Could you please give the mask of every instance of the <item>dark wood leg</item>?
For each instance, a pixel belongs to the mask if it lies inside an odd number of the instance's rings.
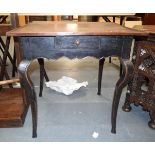
[[[134,75],[132,80],[130,81],[129,81],[127,90],[125,102],[122,108],[122,110],[126,112],[130,112],[132,108],[131,108],[130,104],[133,102],[135,106],[137,106],[140,104],[137,102],[132,101],[131,103],[131,98],[132,98],[137,94],[135,93],[139,91],[141,86],[140,81],[141,81],[140,79],[140,75],[136,72],[134,72]]]
[[[124,24],[123,23],[124,17],[122,16],[120,16],[120,25]]]
[[[113,16],[113,21],[115,24],[115,18],[117,17]]]
[[[41,58],[38,59],[38,60],[40,68],[40,88],[39,97],[43,96],[42,95],[43,88],[44,76],[44,60]]]
[[[45,67],[44,69],[44,76],[46,81],[47,81],[48,83],[49,79],[46,72]]]
[[[103,56],[99,61],[99,66],[98,79],[98,90],[97,94],[100,95],[101,94],[101,90],[102,78],[103,68],[105,60],[105,59]]]
[[[130,112],[132,108],[131,109],[129,98],[130,100],[130,92],[128,91],[127,90],[125,102],[123,106],[122,105],[122,110],[126,112]]]
[[[26,94],[27,103],[31,106],[32,120],[32,125],[33,127],[32,132],[32,136],[33,138],[37,137],[37,100],[35,91],[34,86],[28,74],[28,68],[30,64],[30,61],[26,60],[22,61],[21,61],[20,65],[19,63],[19,69],[18,67],[20,77],[21,87],[25,90]]]
[[[15,72],[17,71],[16,64],[16,57],[15,46],[14,48],[13,61],[13,66],[12,73],[12,77],[15,77]]]
[[[111,57],[109,57],[109,63],[111,63]]]
[[[115,89],[113,100],[112,107],[111,119],[112,127],[111,131],[112,133],[116,133],[116,120],[118,107],[122,91],[122,90],[127,84],[130,80],[132,76],[133,72],[133,66],[132,62],[128,61],[130,60],[125,60],[123,61],[122,59],[122,63],[123,73],[122,75],[116,84]]]
[[[32,117],[32,121],[33,127],[32,134],[32,138],[36,138],[37,136],[37,102],[33,102],[32,104],[31,102],[31,107]]]
[[[43,58],[39,58],[38,60],[40,68],[40,88],[39,97],[43,96],[42,95],[43,88],[44,76],[47,82],[48,80],[49,82],[49,79],[45,70],[44,65],[44,59]]]

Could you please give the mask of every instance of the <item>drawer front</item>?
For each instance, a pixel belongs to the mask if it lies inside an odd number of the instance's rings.
[[[38,49],[36,50],[40,49],[42,51],[47,50],[48,51],[53,49],[54,47],[54,37],[30,37],[29,40],[30,48],[33,49]]]
[[[45,55],[45,53],[53,50],[54,48],[54,37],[21,37],[21,46],[23,53],[24,58],[27,59],[28,59],[34,56],[40,56],[40,57]]]
[[[33,59],[38,57],[53,58],[57,58],[62,56],[66,56],[70,58],[79,57],[81,58],[86,56],[105,57],[114,55],[116,56],[120,56],[124,58],[129,58],[129,54],[131,49],[132,37],[120,36],[60,36],[52,37],[54,36],[48,37],[49,36],[43,37],[40,36],[36,37],[20,37],[21,49],[23,54],[23,58],[26,59]]]
[[[113,51],[113,50],[117,51],[121,51],[123,40],[121,36],[103,36],[105,37],[101,37],[101,45],[100,46],[102,47],[99,47],[103,50],[108,51]]]
[[[99,37],[91,36],[59,36],[55,38],[55,48],[66,49],[97,49],[99,48],[100,40],[99,42]]]

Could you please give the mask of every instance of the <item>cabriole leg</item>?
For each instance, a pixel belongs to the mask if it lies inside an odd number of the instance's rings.
[[[132,76],[133,70],[133,66],[132,62],[131,62],[128,60],[122,60],[121,63],[122,61],[122,65],[123,73],[120,78],[116,84],[114,94],[112,106],[111,120],[112,126],[111,132],[114,133],[116,133],[116,120],[118,107],[121,95],[123,89],[127,84],[130,80]]]
[[[18,67],[20,77],[21,87],[25,90],[26,94],[27,102],[31,107],[32,119],[32,127],[33,125],[32,136],[33,138],[37,137],[37,100],[35,91],[34,86],[28,74],[28,68],[30,64],[30,61],[26,60],[22,61],[19,65],[19,69]]]

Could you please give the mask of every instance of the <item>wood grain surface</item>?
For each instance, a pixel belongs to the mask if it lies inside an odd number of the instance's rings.
[[[155,34],[155,25],[137,25],[133,27],[134,29],[142,31],[149,33]]]
[[[64,21],[55,21],[57,22],[49,21],[35,21],[24,26],[13,30],[8,32],[7,33],[8,36],[47,36],[66,35],[119,35],[138,36],[147,36],[148,34],[148,33],[143,31],[139,31],[129,28],[121,26],[119,24],[107,22],[108,23],[94,22],[84,22]]]
[[[5,88],[1,90],[0,95],[0,127],[19,127],[23,126],[24,122],[28,107],[25,97],[25,93],[24,93],[23,89],[19,88]]]

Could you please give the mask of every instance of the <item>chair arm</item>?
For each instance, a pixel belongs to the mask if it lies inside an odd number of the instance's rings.
[[[15,83],[20,81],[20,79],[10,79],[12,80],[8,80],[0,81],[0,85],[4,85],[8,84]]]

